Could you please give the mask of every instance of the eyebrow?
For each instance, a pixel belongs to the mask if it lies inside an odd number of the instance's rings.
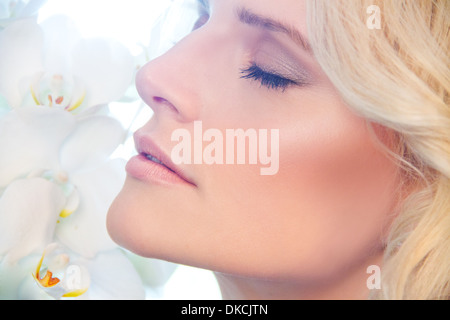
[[[245,8],[241,7],[236,10],[239,21],[243,23],[251,26],[255,26],[269,31],[276,32],[280,32],[285,34],[289,36],[290,38],[307,52],[311,54],[312,50],[311,46],[304,36],[295,28],[274,19],[266,17],[256,14]]]

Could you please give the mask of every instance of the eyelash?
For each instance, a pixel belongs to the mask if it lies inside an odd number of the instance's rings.
[[[298,85],[298,83],[294,81],[277,74],[268,72],[263,70],[259,66],[254,63],[250,67],[241,70],[241,79],[250,79],[258,81],[262,84],[261,85],[266,87],[269,89],[285,91],[289,86],[294,85]]]

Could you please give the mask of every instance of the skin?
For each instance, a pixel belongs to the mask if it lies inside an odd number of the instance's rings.
[[[398,173],[396,167],[385,155],[377,144],[366,120],[359,117],[346,106],[312,55],[285,34],[240,22],[235,9],[242,6],[261,16],[273,18],[292,26],[307,39],[306,2],[297,0],[212,0],[211,17],[206,24],[191,33],[165,54],[149,63],[140,70],[136,80],[140,96],[154,110],[154,115],[139,132],[152,138],[168,156],[175,143],[170,140],[172,132],[181,127],[193,132],[193,121],[201,120],[205,129],[263,128],[280,130],[279,172],[272,176],[262,176],[257,165],[179,165],[196,186],[178,185],[167,186],[139,180],[129,175],[124,186],[108,213],[108,229],[112,238],[119,244],[141,255],[208,269],[214,271],[225,299],[352,299],[367,298],[367,267],[374,264],[380,265],[383,251],[383,238],[392,219],[397,200]],[[269,89],[256,80],[241,78],[241,71],[253,63],[285,73],[288,63],[290,76],[307,75],[308,83],[304,85],[293,85],[281,90]],[[374,133],[382,140],[389,141],[390,133],[381,126],[372,126]]]

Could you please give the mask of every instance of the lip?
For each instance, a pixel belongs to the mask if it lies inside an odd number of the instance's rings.
[[[161,150],[155,142],[149,137],[137,131],[134,135],[135,147],[138,154],[130,159],[126,166],[127,173],[141,181],[161,183],[165,185],[186,184],[193,186],[197,186],[192,181],[188,179],[182,169],[173,163],[169,156]],[[146,155],[150,155],[158,159],[162,164],[157,163],[148,159]]]

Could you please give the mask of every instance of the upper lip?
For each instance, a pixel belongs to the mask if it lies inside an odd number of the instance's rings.
[[[169,156],[161,150],[158,146],[150,137],[143,134],[138,130],[134,135],[135,146],[138,153],[142,155],[150,155],[156,158],[161,161],[164,166],[176,174],[181,178],[192,185],[197,186],[193,182],[186,177],[186,175],[181,168],[174,164]]]

